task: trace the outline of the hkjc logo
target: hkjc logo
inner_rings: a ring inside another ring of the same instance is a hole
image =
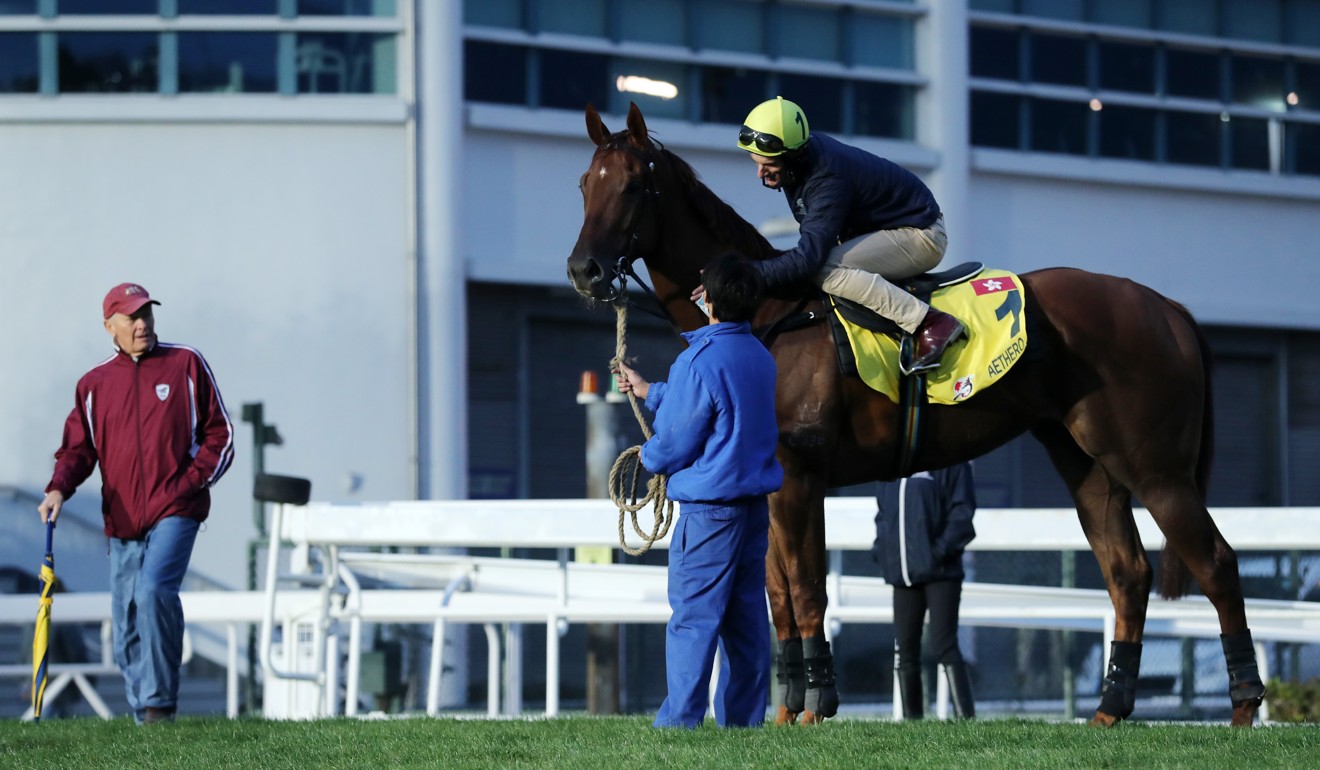
[[[960,401],[969,398],[972,394],[973,389],[972,380],[972,376],[969,375],[956,381],[954,387],[954,401]]]
[[[161,402],[165,401],[170,392],[170,386],[167,384],[159,384],[155,386],[155,392]]]
[[[795,213],[800,216],[807,216],[807,207],[804,198],[800,197],[796,200],[795,207]]]
[[[145,290],[141,287],[137,285],[128,285],[124,290],[124,294],[127,296],[131,296],[137,294],[145,293]]]

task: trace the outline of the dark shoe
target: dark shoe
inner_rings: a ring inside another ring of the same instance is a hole
[[[975,718],[975,705],[968,670],[965,662],[960,661],[953,663],[945,664],[945,672],[949,685],[950,697],[955,717],[969,719]]]
[[[965,333],[965,326],[955,317],[931,307],[913,335],[915,343],[912,362],[908,372],[913,372],[938,367],[940,358],[947,346]]]
[[[919,720],[924,718],[925,701],[921,667],[910,668],[900,668],[896,671],[899,690],[899,705],[901,709],[901,717],[905,720]]]
[[[173,722],[175,717],[175,710],[162,708],[150,707],[146,707],[142,722],[143,725],[149,725],[167,722]]]

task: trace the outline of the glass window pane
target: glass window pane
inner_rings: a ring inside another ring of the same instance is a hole
[[[1016,0],[971,0],[969,6],[971,10],[1004,13],[1015,13]]]
[[[608,89],[614,87],[609,81],[609,58],[603,55],[563,51],[541,50],[539,54],[540,71],[539,76],[539,106],[569,109],[581,112],[589,102],[601,109],[609,104],[610,94]]]
[[[989,27],[973,27],[970,32],[969,49],[971,75],[978,77],[1012,80],[1019,80],[1019,32],[1015,30]]]
[[[1320,0],[1291,0],[1285,7],[1285,43],[1315,47],[1320,47]]]
[[[56,0],[56,11],[62,15],[94,15],[117,14],[158,15],[158,0]]]
[[[693,95],[689,93],[688,65],[679,63],[623,58],[614,60],[609,80],[611,99],[608,110],[617,114],[627,114],[629,102],[635,102],[646,116],[679,119],[688,117],[687,105]]]
[[[853,134],[903,139],[911,139],[914,135],[914,93],[911,87],[888,83],[854,82],[855,105],[854,126]]]
[[[619,34],[623,40],[684,46],[688,44],[687,35],[686,0],[618,0],[616,8],[619,21]]]
[[[830,133],[838,133],[842,131],[843,123],[842,113],[843,105],[842,90],[844,85],[836,79],[788,74],[781,74],[779,78],[780,86],[779,94],[799,105],[805,113],[810,129],[814,131],[818,130]]]
[[[0,93],[30,93],[35,92],[39,89],[37,33],[0,33]]]
[[[832,9],[806,6],[780,6],[777,30],[777,54],[781,56],[830,61],[840,61],[841,48],[837,12]]]
[[[1155,93],[1155,49],[1148,45],[1099,41],[1099,85],[1101,89],[1151,94]]]
[[[1021,11],[1024,15],[1074,21],[1083,21],[1084,17],[1085,0],[1020,0]]]
[[[1086,40],[1080,37],[1031,34],[1028,40],[1030,48],[1030,80],[1036,82],[1083,86],[1087,85],[1087,59]]]
[[[1232,168],[1269,171],[1269,123],[1267,119],[1235,117],[1229,123],[1229,136]]]
[[[1295,70],[1294,92],[1297,98],[1296,107],[1300,109],[1315,110],[1320,110],[1320,63],[1302,62],[1296,62]]]
[[[509,104],[524,104],[527,98],[527,83],[525,49],[521,47],[473,41],[466,41],[464,48],[464,76],[465,80],[464,97],[470,101]]]
[[[158,90],[158,34],[142,32],[68,32],[58,34],[58,68],[59,92],[64,93],[93,92],[154,92]]]
[[[463,20],[465,25],[500,27],[518,29],[524,26],[523,7],[521,0],[464,0]]]
[[[1280,111],[1285,110],[1284,62],[1280,60],[1234,55],[1231,58],[1232,86],[1232,101],[1265,109]]]
[[[1286,146],[1294,155],[1291,166],[1294,173],[1313,175],[1320,175],[1320,125],[1312,124],[1288,123],[1284,125],[1287,138]]]
[[[296,11],[298,15],[349,16],[396,16],[396,0],[297,0]]]
[[[1099,154],[1104,157],[1140,160],[1155,160],[1156,114],[1154,110],[1122,106],[1105,106],[1099,113]]]
[[[1167,158],[1169,162],[1176,163],[1210,166],[1220,166],[1221,119],[1217,114],[1170,112],[1165,114]]]
[[[913,30],[911,21],[900,17],[873,14],[857,11],[850,22],[852,64],[909,70],[914,68]]]
[[[176,0],[178,13],[182,15],[278,15],[278,0]]]
[[[1223,11],[1223,34],[1230,38],[1268,42],[1279,42],[1282,37],[1282,10],[1280,0],[1221,0]]]
[[[37,8],[38,0],[0,0],[0,15],[33,15],[37,13]]]
[[[1031,115],[1031,138],[1030,149],[1035,151],[1084,155],[1087,151],[1087,125],[1091,110],[1086,103],[1039,99],[1030,99],[1029,104]]]
[[[762,52],[764,47],[764,21],[761,3],[747,0],[708,0],[693,6],[698,19],[695,28],[695,47],[699,49],[710,49],[756,53]]]
[[[753,105],[774,95],[768,92],[767,77],[764,72],[739,68],[706,67],[701,71],[702,93],[699,121],[740,125]]]
[[[1218,21],[1216,15],[1216,3],[1203,0],[1163,0],[1156,5],[1156,28],[1195,35],[1215,35],[1218,28]]]
[[[394,93],[396,89],[396,40],[394,35],[362,33],[298,33],[296,51],[297,92],[305,93]]]
[[[205,32],[180,32],[178,36],[179,71],[178,76],[180,92],[273,92],[277,90],[278,37],[272,33]]]
[[[558,0],[552,9],[543,4],[539,6],[537,17],[538,31],[544,31],[595,37],[607,37],[605,0]]]
[[[1090,20],[1096,23],[1138,28],[1148,28],[1152,25],[1151,0],[1107,0],[1103,2],[1091,3]]]
[[[1173,96],[1221,100],[1219,55],[1214,53],[1176,49],[1166,49],[1165,54],[1167,78],[1165,94]]]
[[[971,130],[971,143],[977,146],[1019,149],[1020,135],[1020,112],[1021,98],[1014,95],[976,91],[971,94],[970,110]]]

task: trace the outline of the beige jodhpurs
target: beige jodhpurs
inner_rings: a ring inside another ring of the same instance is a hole
[[[905,279],[931,270],[940,263],[947,247],[947,237],[942,214],[929,228],[921,229],[911,227],[878,231],[851,239],[832,248],[815,280],[826,293],[862,304],[896,323],[908,333],[913,333],[925,316],[928,305],[885,279]]]

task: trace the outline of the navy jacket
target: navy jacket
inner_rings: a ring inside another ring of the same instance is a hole
[[[654,434],[641,448],[641,462],[649,472],[668,475],[667,496],[682,503],[709,503],[730,502],[775,492],[781,485],[784,473],[776,457],[778,432],[775,404],[776,368],[774,360],[762,343],[751,334],[748,322],[708,325],[682,335],[690,346],[675,359],[667,382],[651,382],[645,403],[655,413]]]
[[[773,258],[755,263],[770,286],[793,283],[814,277],[823,265],[830,250],[840,242],[880,230],[913,227],[923,229],[932,225],[942,213],[931,191],[916,175],[891,161],[843,143],[827,135],[814,132],[804,149],[796,180],[783,188],[789,206],[800,227],[800,237],[797,246]]]
[[[911,586],[941,580],[963,579],[962,553],[976,535],[972,521],[976,504],[971,464],[965,462],[945,469],[918,473],[906,478],[878,484],[877,536],[871,553],[881,563],[885,580],[890,584]]]

